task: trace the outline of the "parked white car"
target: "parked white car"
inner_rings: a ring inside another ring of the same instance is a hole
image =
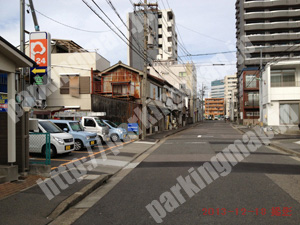
[[[38,134],[32,134],[32,132],[39,133],[50,133],[51,147],[51,157],[55,156],[57,154],[61,154],[68,153],[74,150],[74,139],[72,135],[61,130],[60,128],[50,121],[44,120],[38,120],[38,130],[31,131],[29,134],[29,152],[32,153],[41,153],[45,156],[46,144],[46,135]],[[31,119],[29,120],[33,120],[35,119]]]

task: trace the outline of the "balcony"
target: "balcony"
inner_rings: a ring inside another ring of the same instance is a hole
[[[279,45],[265,46],[256,46],[246,47],[246,53],[260,53],[261,48],[264,54],[267,53],[279,52],[283,52],[287,51],[287,49],[293,50],[298,46],[300,49],[300,44],[295,45],[289,44],[285,45],[281,45],[277,44]]]
[[[256,30],[268,30],[284,28],[296,28],[300,27],[300,22],[298,21],[287,21],[285,22],[279,22],[265,23],[261,23],[245,24],[245,31]]]
[[[296,32],[298,33],[287,33],[269,34],[260,34],[250,35],[246,35],[246,37],[250,42],[261,41],[261,42],[268,41],[285,40],[289,41],[294,40],[299,40],[300,38],[300,32]]]
[[[275,1],[254,1],[246,2],[244,3],[244,7],[245,9],[254,8],[265,8],[277,6],[281,6],[298,5],[299,3],[299,1],[297,0],[288,0],[290,1],[284,0],[277,0]]]
[[[266,19],[270,18],[285,17],[291,17],[300,16],[300,10],[298,9],[296,10],[281,10],[261,12],[255,12],[245,13],[244,18],[245,20],[252,19]]]

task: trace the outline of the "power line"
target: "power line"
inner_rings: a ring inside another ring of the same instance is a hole
[[[90,5],[84,0],[82,0],[92,12],[95,12],[93,13],[107,25],[105,26],[108,26],[120,39],[134,51],[142,58],[143,58],[143,55],[139,54],[141,53],[137,51],[130,46],[129,43],[128,43],[113,29],[112,28],[107,22],[107,21],[104,20]],[[125,38],[127,39],[126,36]],[[124,37],[124,34],[123,35]]]
[[[194,54],[190,54],[181,56],[182,57],[189,57],[204,56],[215,55],[219,54],[223,54],[236,53],[236,51],[224,51],[226,52],[221,52],[207,53]]]
[[[177,24],[177,25],[182,27],[186,29],[191,31],[200,35],[208,38],[214,40],[224,43],[226,41],[219,39],[215,38],[208,35],[204,34],[192,29],[181,24]]]
[[[34,11],[48,19],[59,24],[72,29],[85,32],[94,33],[100,33],[111,32],[111,30],[103,31],[97,31],[87,30],[75,27],[61,22],[50,17],[35,9]]]

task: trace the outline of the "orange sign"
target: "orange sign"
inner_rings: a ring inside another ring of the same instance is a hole
[[[47,43],[47,39],[37,39],[35,40],[30,40],[30,57],[41,67],[47,67],[48,65],[48,54]]]

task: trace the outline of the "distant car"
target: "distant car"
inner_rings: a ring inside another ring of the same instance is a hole
[[[102,143],[105,143],[109,141],[110,139],[108,135],[109,133],[109,127],[105,124],[104,124],[103,120],[97,117],[89,117],[85,116],[87,117],[82,117],[80,122],[85,131],[98,133],[97,134],[101,140]]]
[[[109,136],[112,142],[116,142],[120,140],[123,141],[127,136],[127,130],[123,128],[119,127],[114,123],[108,120],[103,120],[103,121],[109,128]]]
[[[32,135],[33,132],[38,133],[50,133],[50,139],[51,145],[50,147],[51,157],[53,157],[57,154],[61,154],[68,153],[74,150],[74,139],[72,135],[64,132],[60,128],[50,121],[46,120],[34,119],[29,119],[32,120],[37,120],[38,122],[38,130],[36,130],[30,131],[29,136],[29,152],[32,153],[42,153],[45,157],[46,144],[46,140],[45,135],[33,134]]]
[[[75,149],[76,151],[80,150],[84,148],[93,147],[97,145],[100,141],[101,140],[97,137],[97,133],[89,132],[84,131],[84,129],[81,125],[79,121],[61,120],[49,120],[52,122],[58,126],[58,127],[64,131],[69,133],[69,134],[73,135],[75,144]]]

